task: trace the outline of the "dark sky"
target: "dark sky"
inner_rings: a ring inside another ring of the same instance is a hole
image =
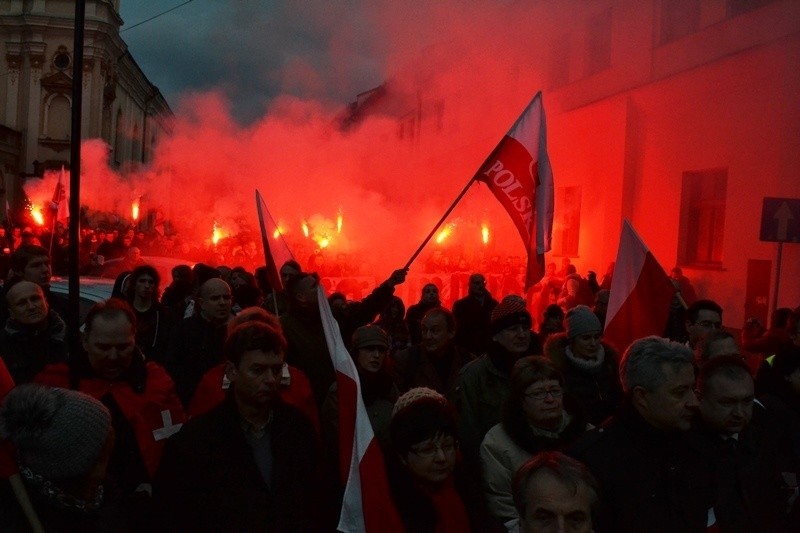
[[[353,100],[356,94],[383,82],[384,51],[377,27],[370,19],[373,14],[357,1],[305,0],[301,2],[265,0],[196,0],[140,26],[125,30],[184,1],[122,0],[120,8],[124,23],[121,35],[139,65],[153,84],[157,86],[174,109],[183,93],[218,89],[232,101],[235,119],[247,124],[260,117],[271,100],[280,94],[341,104]]]

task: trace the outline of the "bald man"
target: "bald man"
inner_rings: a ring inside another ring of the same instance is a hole
[[[67,360],[67,345],[65,341],[66,325],[59,315],[54,311],[50,310],[42,287],[37,283],[17,279],[6,283],[5,298],[8,306],[9,316],[0,334],[0,354],[17,385],[28,382],[47,364],[62,362]]]
[[[201,378],[210,368],[222,362],[222,351],[226,336],[226,325],[231,316],[232,299],[230,286],[224,281],[218,278],[211,278],[201,285],[197,302],[198,311],[192,316],[181,320],[176,326],[172,334],[166,360],[167,369],[175,382],[178,394],[185,406],[188,405]]]

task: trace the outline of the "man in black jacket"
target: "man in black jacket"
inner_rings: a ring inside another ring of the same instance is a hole
[[[257,321],[235,327],[225,343],[226,373],[231,382],[228,397],[220,406],[191,420],[167,442],[154,488],[157,505],[153,529],[166,531],[261,531],[304,532],[317,530],[317,440],[311,424],[303,414],[280,400],[279,391],[286,341],[282,334],[272,326]]]
[[[700,532],[715,522],[714,509],[713,468],[705,455],[701,444],[690,431],[698,406],[691,349],[683,345],[655,336],[637,340],[629,347],[620,364],[620,376],[625,398],[623,405],[617,413],[602,426],[581,437],[568,453],[587,465],[600,483],[604,504],[596,526],[596,532]]]
[[[64,362],[67,360],[66,325],[60,316],[49,307],[42,288],[36,283],[15,278],[6,283],[5,296],[10,316],[0,331],[0,353],[16,384],[28,383],[48,364]]]
[[[777,405],[765,405],[755,399],[753,379],[747,366],[740,356],[722,355],[711,359],[701,368],[698,384],[701,421],[697,430],[708,446],[708,458],[717,468],[717,501],[715,513],[723,531],[770,531],[775,532],[794,531],[798,524],[790,525],[788,517],[789,499],[793,492],[786,482],[787,476],[797,479],[799,458],[793,453],[791,432],[794,428],[785,422]]]
[[[231,317],[232,299],[231,290],[228,284],[219,278],[211,278],[201,285],[198,298],[199,310],[192,316],[181,320],[176,326],[170,338],[170,345],[166,358],[166,368],[175,382],[177,392],[184,406],[188,405],[201,378],[210,368],[222,362],[222,350],[227,331],[226,324]]]

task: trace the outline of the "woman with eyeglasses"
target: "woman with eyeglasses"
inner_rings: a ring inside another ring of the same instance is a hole
[[[480,453],[483,475],[484,491],[491,515],[503,522],[510,531],[516,526],[519,517],[513,501],[512,490],[512,479],[517,469],[535,454],[544,451],[559,450],[570,444],[579,436],[592,427],[565,395],[564,379],[550,361],[540,356],[529,356],[521,359],[514,365],[510,378],[510,394],[505,406],[501,422],[489,430],[482,443]]]
[[[498,523],[493,523],[486,512],[486,506],[479,488],[464,470],[460,461],[454,408],[441,394],[429,388],[417,387],[400,396],[395,404],[390,424],[391,454],[386,458],[391,494],[406,531],[413,532],[446,532],[467,531],[480,532],[503,531]]]

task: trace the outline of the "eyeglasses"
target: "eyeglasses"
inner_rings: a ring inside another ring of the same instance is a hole
[[[421,458],[428,459],[434,458],[440,449],[445,456],[454,453],[458,446],[456,441],[452,440],[453,441],[446,441],[439,443],[430,443],[418,448],[411,447],[410,451]]]
[[[697,325],[704,328],[709,329],[720,329],[722,328],[722,324],[723,323],[709,320],[702,320],[704,321],[697,322]]]
[[[555,389],[539,390],[535,390],[530,393],[525,394],[525,397],[534,399],[539,400],[545,399],[549,395],[555,399],[561,398],[563,395],[563,390],[560,388]]]

